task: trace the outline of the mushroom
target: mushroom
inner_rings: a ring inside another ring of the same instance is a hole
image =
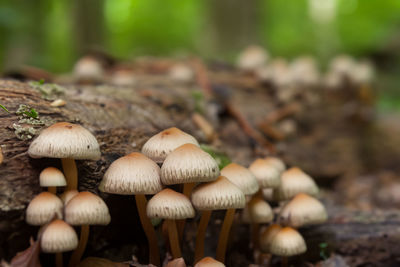
[[[79,193],[77,190],[68,190],[66,191],[62,194],[60,196],[61,199],[64,204],[65,207],[71,199]]]
[[[47,192],[42,192],[34,198],[29,204],[26,211],[26,221],[28,224],[40,226],[50,222],[55,218],[59,218],[62,219],[62,214],[63,204],[61,200],[54,194]]]
[[[280,225],[276,224],[272,224],[269,226],[263,231],[262,232],[260,236],[260,248],[263,252],[267,253],[270,253],[270,246],[272,241],[275,236],[282,228]]]
[[[27,153],[33,158],[49,157],[52,158],[61,158],[63,168],[67,183],[67,190],[72,189],[77,189],[78,175],[76,165],[74,159],[81,159],[98,160],[100,157],[100,152],[99,145],[95,137],[86,129],[79,125],[66,122],[59,122],[43,130],[40,134],[30,145]]]
[[[194,267],[224,267],[226,266],[222,263],[210,257],[206,257],[202,259],[195,264]]]
[[[62,267],[63,265],[62,252],[73,250],[78,246],[78,240],[77,235],[74,229],[70,225],[59,219],[56,219],[46,226],[41,236],[40,240],[41,250],[46,253],[56,253],[56,267]]]
[[[280,231],[276,233],[270,245],[270,252],[275,255],[282,257],[282,265],[287,266],[288,257],[301,254],[306,252],[307,248],[304,240],[302,236],[294,229],[289,227],[284,227]]]
[[[55,194],[56,192],[56,187],[60,186],[66,186],[66,182],[64,174],[58,169],[53,167],[46,167],[40,174],[40,186],[43,187],[48,187],[48,192]]]
[[[230,163],[221,170],[221,175],[224,176],[231,182],[241,189],[244,194],[248,196],[254,194],[259,190],[259,186],[256,178],[252,172],[248,169],[238,164],[234,163]]]
[[[211,155],[204,151],[196,145],[188,143],[178,147],[167,156],[161,168],[161,180],[164,185],[183,184],[183,194],[188,197],[189,197],[196,183],[203,182],[215,181],[219,175],[219,169],[218,164]],[[184,220],[178,222],[179,239],[182,239],[185,222]]]
[[[157,163],[162,164],[167,156],[176,148],[184,144],[189,143],[194,145],[199,146],[197,140],[192,136],[186,133],[175,127],[173,127],[168,129],[164,130],[157,134],[153,136],[143,145],[142,149],[142,153]]]
[[[281,183],[278,188],[274,192],[274,199],[281,201],[290,199],[299,193],[304,193],[308,194],[312,196],[316,196],[319,190],[316,184],[312,178],[301,170],[300,168],[296,167],[292,167],[282,173],[281,178]]]
[[[264,159],[266,164],[270,164],[274,166],[279,172],[283,172],[286,168],[286,167],[285,163],[279,158],[277,157],[273,157],[269,156],[271,157],[265,157]]]
[[[269,56],[265,49],[259,46],[253,45],[251,45],[241,52],[237,60],[237,64],[236,64],[239,69],[246,71],[253,71],[265,65],[269,57]]]
[[[86,191],[79,193],[71,199],[65,207],[65,218],[66,222],[72,225],[81,225],[80,238],[78,248],[74,252],[71,257],[69,265],[70,267],[77,266],[85,250],[88,239],[89,233],[89,225],[105,225],[109,224],[111,219],[107,205],[104,202],[101,198],[90,192]]]
[[[279,221],[286,225],[296,228],[307,225],[313,224],[324,223],[327,219],[327,213],[322,203],[316,199],[303,193],[297,195],[289,202],[283,207],[279,215]]]
[[[180,193],[174,191],[168,188],[166,188],[152,197],[149,201],[147,205],[147,216],[150,218],[159,218],[166,219],[171,250],[174,258],[181,258],[181,252],[179,242],[177,229],[175,220],[181,219],[192,218],[196,215],[193,207],[189,199],[184,195]]]
[[[280,182],[280,169],[277,168],[275,164],[271,160],[263,159],[257,159],[250,165],[249,169],[255,176],[258,181],[260,188],[276,188],[279,186]]]
[[[225,177],[220,175],[217,180],[200,185],[192,192],[192,202],[196,209],[203,211],[202,214],[197,233],[195,253],[195,263],[199,261],[203,256],[204,252],[204,242],[207,225],[211,215],[212,210],[216,210],[227,209],[220,234],[217,249],[217,254],[216,259],[224,263],[224,260],[228,237],[234,216],[235,210],[236,209],[245,207],[245,196],[242,191]]]
[[[147,194],[155,194],[162,190],[162,186],[160,178],[160,169],[158,165],[150,159],[142,154],[137,152],[135,152],[118,159],[112,163],[106,172],[99,188],[103,192],[125,195],[135,195],[136,203],[141,223],[149,243],[150,264],[151,263],[159,267],[160,263],[160,259],[156,233],[149,219],[146,215],[146,208],[147,200],[145,196]]]

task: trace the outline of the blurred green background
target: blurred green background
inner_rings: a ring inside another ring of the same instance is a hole
[[[400,68],[398,62],[400,47],[400,0],[394,0],[264,0],[245,1],[241,0],[51,0],[2,0],[0,4],[0,69],[4,70],[23,64],[33,65],[54,72],[62,72],[69,71],[80,56],[90,49],[96,48],[122,59],[128,59],[139,55],[178,56],[197,54],[207,59],[233,61],[238,52],[250,44],[259,44],[267,48],[273,57],[283,57],[290,58],[306,54],[318,57],[323,67],[335,54],[348,53],[357,57],[369,58],[379,66],[383,86],[393,93],[383,102],[382,107],[396,106],[397,101],[393,105],[393,94],[400,99],[400,93],[395,90],[398,83],[396,74]]]

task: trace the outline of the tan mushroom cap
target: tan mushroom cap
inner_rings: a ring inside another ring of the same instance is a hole
[[[294,229],[289,227],[285,227],[280,230],[275,236],[272,241],[270,247],[270,251],[272,254],[284,257],[288,257],[304,253],[307,249],[305,242],[302,236]]]
[[[294,197],[291,201],[286,204],[282,209],[279,216],[279,221],[280,221],[289,226],[297,228],[303,226],[313,224],[324,223],[327,219],[327,213],[322,203],[316,199],[303,193],[300,193]]]
[[[175,220],[180,219],[192,218],[195,216],[195,212],[191,202],[186,196],[173,190],[166,188],[152,197],[149,201],[147,205],[147,216],[150,218],[156,218],[171,219]]]
[[[108,208],[104,201],[98,196],[90,192],[86,191],[84,192],[80,192],[69,201],[65,208],[65,218],[66,222],[72,225],[105,225],[109,224],[111,219]]]
[[[243,211],[243,220],[248,223],[268,223],[272,221],[274,216],[273,212],[269,204],[264,200],[260,197],[253,197],[247,205]]]
[[[275,166],[278,171],[281,172],[285,171],[286,167],[285,163],[279,158],[275,157],[266,157],[264,159],[267,164],[271,164],[271,165]]]
[[[274,191],[274,198],[279,201],[286,200],[290,199],[299,193],[304,193],[308,194],[312,196],[317,196],[319,190],[316,184],[312,178],[297,167],[292,167],[282,173],[281,178],[281,183],[279,187]]]
[[[215,181],[199,185],[193,190],[192,197],[192,202],[196,209],[201,210],[212,210],[239,209],[244,208],[245,204],[245,196],[243,192],[236,186],[232,183],[224,176],[219,176],[217,180]]]
[[[170,153],[165,160],[161,168],[161,179],[162,183],[167,185],[176,184],[198,182],[207,182],[216,180],[219,175],[219,168],[217,162],[206,152],[197,146],[192,144],[184,144]]]
[[[55,253],[68,251],[76,249],[78,245],[78,238],[76,233],[74,229],[68,224],[61,220],[58,219],[53,221],[45,228],[41,237],[40,246],[41,244],[41,250],[46,253]]]
[[[118,159],[112,163],[106,172],[102,181],[99,187],[100,190],[104,192],[124,195],[141,194],[154,194],[162,190],[162,186],[160,176],[160,168],[156,163],[142,154],[137,152],[134,152]]]
[[[32,200],[29,204],[26,211],[26,223],[33,225],[43,225],[50,222],[55,218],[62,218],[63,203],[56,195],[48,192],[42,192],[34,198]]]
[[[175,127],[173,127],[168,129],[164,130],[157,134],[151,137],[144,145],[142,149],[142,153],[157,163],[163,163],[165,159],[173,150],[182,145],[188,143],[193,144],[199,146],[197,140],[192,136],[186,133]]]
[[[269,226],[263,231],[262,231],[261,235],[259,239],[260,248],[263,252],[268,253],[270,252],[270,248],[272,241],[277,233],[283,228],[279,225],[277,224],[273,224]]]
[[[226,266],[222,263],[210,257],[206,257],[196,263],[194,266],[195,267],[222,267]]]
[[[256,178],[250,170],[238,164],[234,163],[230,163],[230,164],[224,167],[221,171],[221,175],[224,176],[231,182],[241,189],[245,195],[252,195],[256,193],[259,189],[259,186]]]
[[[256,177],[261,188],[276,188],[279,186],[280,182],[280,173],[278,169],[269,161],[265,159],[257,159],[250,165],[249,169],[255,176]]]
[[[79,193],[77,190],[73,189],[74,190],[68,190],[61,194],[60,197],[60,198],[64,204],[64,206],[68,204],[69,201]]]
[[[100,152],[99,145],[95,137],[86,129],[79,125],[66,122],[60,122],[52,125],[41,132],[40,134],[31,144],[28,151],[29,155],[33,158],[49,157],[50,158],[66,158],[79,159],[98,160],[101,154]]]
[[[43,187],[58,187],[65,186],[67,185],[66,180],[64,175],[59,169],[52,167],[46,167],[40,174],[40,186]]]

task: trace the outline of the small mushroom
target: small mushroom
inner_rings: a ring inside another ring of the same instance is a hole
[[[195,264],[194,267],[225,267],[225,265],[223,263],[216,260],[210,257],[206,257],[202,259]]]
[[[55,194],[56,192],[56,187],[66,186],[67,184],[64,174],[58,169],[53,167],[46,167],[40,174],[40,186],[43,187],[48,187],[48,192]]]
[[[55,218],[62,218],[63,203],[55,194],[47,192],[42,192],[33,199],[29,204],[26,211],[26,221],[28,224],[40,226],[50,222]]]
[[[249,169],[255,176],[257,179],[260,186],[260,188],[276,188],[279,186],[280,182],[280,170],[278,169],[274,163],[265,159],[257,159],[250,165]]]

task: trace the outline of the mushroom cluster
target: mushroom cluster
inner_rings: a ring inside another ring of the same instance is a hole
[[[167,229],[165,244],[169,244],[169,249],[174,260],[181,261],[181,246],[183,239],[186,219],[194,218],[197,210],[201,215],[198,223],[195,243],[194,266],[224,266],[228,240],[236,209],[244,209],[241,217],[243,222],[250,224],[253,249],[283,257],[281,262],[286,262],[288,257],[306,252],[306,243],[296,229],[305,225],[321,223],[328,219],[324,206],[315,198],[318,194],[318,188],[313,179],[297,167],[287,168],[280,158],[272,157],[256,159],[248,168],[236,163],[230,163],[220,171],[217,163],[211,155],[201,149],[197,140],[192,136],[174,127],[162,131],[149,139],[144,145],[141,152],[133,152],[112,162],[99,185],[99,190],[108,194],[134,195],[141,224],[148,240],[149,252],[149,263],[160,267],[160,255],[156,230],[150,220],[156,218],[163,221],[162,228]],[[62,251],[74,250],[69,263],[70,267],[78,265],[86,247],[89,233],[89,225],[108,225],[111,219],[108,208],[101,198],[90,192],[77,192],[78,174],[74,159],[98,159],[100,155],[99,146],[94,136],[81,126],[69,123],[57,123],[43,131],[32,143],[28,153],[33,157],[54,157],[62,159],[64,173],[53,167],[45,168],[40,175],[40,185],[48,188],[48,192],[42,192],[31,201],[26,212],[26,222],[35,225],[44,225],[38,235],[44,253],[56,253],[56,266],[62,266]],[[209,257],[204,258],[204,246],[208,223],[214,210],[226,210],[221,228],[214,259]],[[268,201],[282,204],[276,209],[272,209]],[[73,226],[81,226],[79,241]],[[273,223],[262,232],[260,226]],[[57,191],[56,187],[66,187],[65,192]],[[277,216],[273,213],[279,209]],[[153,195],[150,199],[145,195]]]

